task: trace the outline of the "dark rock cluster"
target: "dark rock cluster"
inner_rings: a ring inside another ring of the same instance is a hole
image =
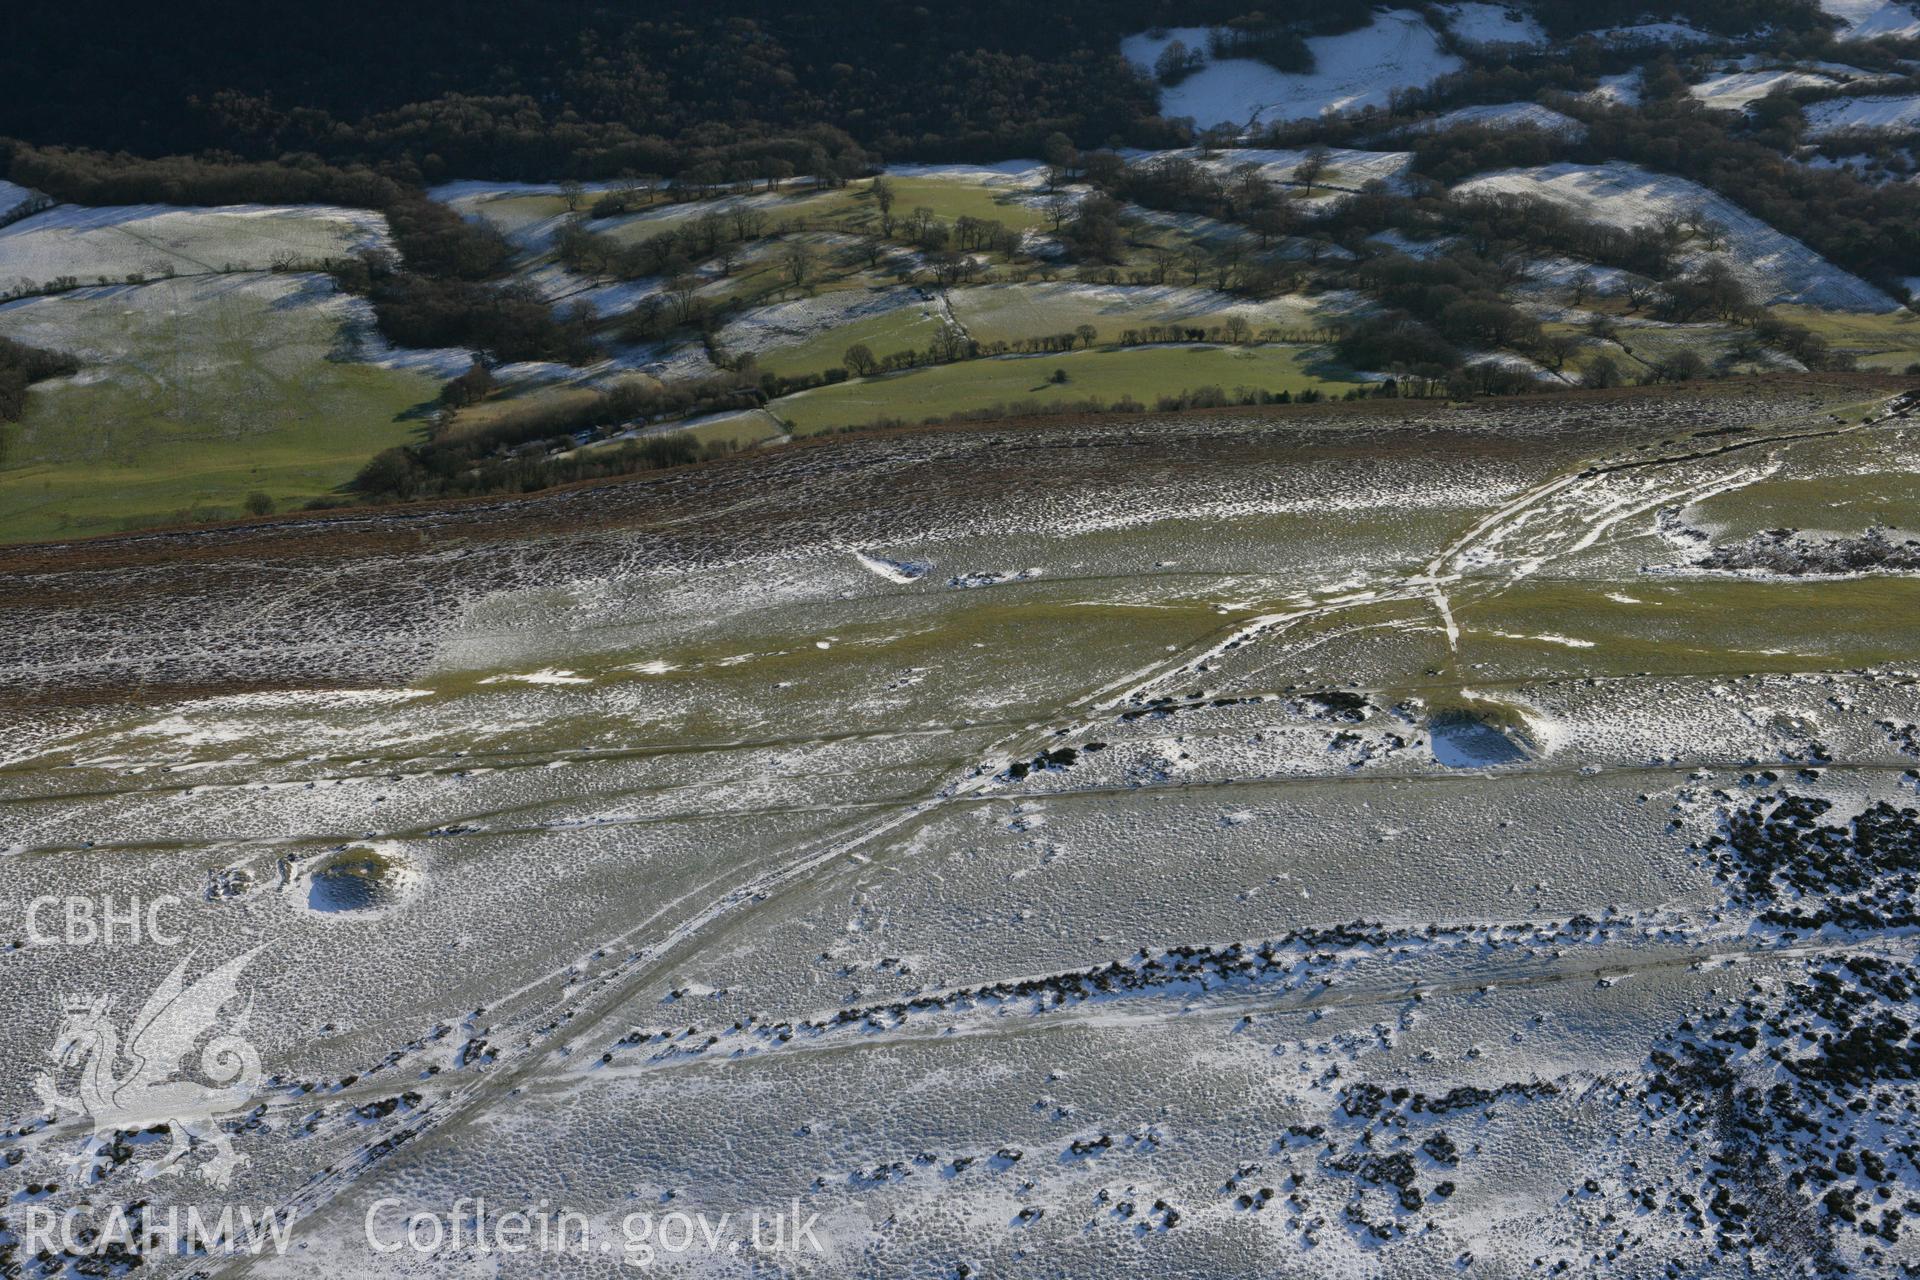
[[[1920,870],[1920,811],[1879,801],[1844,822],[1823,821],[1833,805],[1825,799],[1793,795],[1783,790],[1759,798],[1729,813],[1723,828],[1703,849],[1740,904],[1756,908],[1766,923],[1813,930],[1824,925],[1872,929],[1920,924],[1915,898]]]
[[[1879,528],[1870,528],[1858,538],[1814,539],[1792,529],[1780,528],[1761,532],[1741,543],[1717,546],[1696,563],[1697,567],[1716,570],[1737,571],[1755,570],[1791,576],[1814,576],[1869,572],[1909,572],[1920,570],[1920,541],[1909,539],[1897,540]]]

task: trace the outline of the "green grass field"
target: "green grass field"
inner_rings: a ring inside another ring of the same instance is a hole
[[[1834,312],[1799,306],[1778,306],[1770,309],[1784,318],[1801,325],[1827,340],[1835,349],[1854,354],[1861,367],[1903,369],[1908,364],[1920,360],[1920,316],[1908,310],[1878,314]]]
[[[717,211],[724,215],[734,202],[728,199],[662,203],[650,206],[639,215],[606,219],[589,219],[583,224],[588,231],[622,245],[638,244],[661,234],[691,226],[707,213]],[[772,194],[756,194],[746,197],[763,216],[769,232],[783,220],[796,219],[813,220],[843,206],[845,193],[840,191],[819,191],[812,188],[797,188]]]
[[[935,217],[950,223],[965,215],[1000,222],[1013,231],[1044,227],[1047,221],[1043,211],[1017,199],[1034,193],[980,185],[960,179],[905,177],[889,177],[895,196],[894,218],[902,221],[916,208],[929,208]],[[792,192],[751,198],[770,225],[789,219],[804,220],[810,228],[838,230],[854,234],[879,231],[880,213],[872,194],[872,180],[862,180],[837,189],[796,188]],[[667,229],[687,225],[712,208],[726,209],[728,201],[665,205],[649,217],[628,222],[606,233],[623,242],[637,242]]]
[[[955,315],[975,339],[982,342],[1020,339],[1074,331],[1079,324],[1091,324],[1097,331],[1096,343],[1118,343],[1127,329],[1169,324],[1203,328],[1223,322],[1230,315],[1242,316],[1255,330],[1271,327],[1290,332],[1311,330],[1342,311],[1333,299],[1294,295],[1258,300],[1239,298],[1203,288],[1112,288],[1062,282],[955,289],[950,295]]]
[[[1642,671],[1806,670],[1808,666],[1847,667],[1904,661],[1911,653],[1911,636],[1920,624],[1920,582],[1890,575],[1856,580],[1756,581],[1733,578],[1633,582],[1629,592],[1640,604],[1621,604],[1600,584],[1528,581],[1483,600],[1457,603],[1456,620],[1463,630],[1462,650],[1491,681],[1577,665],[1582,671],[1625,675]],[[1585,641],[1589,647],[1575,647],[1542,636]]]
[[[560,195],[527,193],[492,197],[470,204],[471,212],[482,218],[510,239],[524,236],[531,230],[568,212],[566,200]]]
[[[763,217],[763,235],[770,236],[786,222],[813,240],[833,242],[817,246],[815,289],[853,289],[899,283],[899,273],[889,265],[871,266],[855,249],[860,238],[878,233],[880,217],[868,180],[833,190],[796,189],[793,193],[747,197]],[[1046,225],[1045,213],[1014,200],[1015,193],[955,179],[891,178],[896,198],[894,218],[903,222],[915,208],[925,207],[949,227],[962,215],[998,221],[1015,232]],[[782,267],[778,241],[762,240],[745,252],[728,282],[711,296],[741,305],[754,306],[791,299],[795,294]],[[658,206],[644,217],[607,225],[587,222],[588,231],[622,244],[635,244],[689,225],[709,211],[726,212],[732,201],[710,201]],[[853,341],[873,341],[873,337],[848,338],[823,365],[815,352],[781,366],[781,372],[813,371],[839,362],[839,353]],[[874,335],[887,342],[882,325]]]
[[[1748,331],[1732,324],[1698,324],[1676,327],[1663,327],[1620,324],[1613,339],[1593,338],[1584,326],[1551,321],[1541,326],[1547,336],[1569,336],[1580,345],[1568,363],[1571,369],[1584,370],[1601,355],[1611,358],[1622,375],[1631,380],[1646,376],[1653,366],[1686,350],[1694,351],[1712,367],[1733,355]],[[1734,363],[1735,370],[1747,373],[1761,366],[1750,361]]]
[[[1041,407],[1096,398],[1111,402],[1128,395],[1150,406],[1157,396],[1213,384],[1229,391],[1240,386],[1297,393],[1311,388],[1338,393],[1355,383],[1315,367],[1323,357],[1319,350],[1276,345],[1244,348],[1164,347],[1084,350],[1068,354],[966,361],[840,384],[783,398],[768,406],[800,436],[893,418],[916,422],[929,417],[1025,402]],[[1049,379],[1056,369],[1067,372],[1068,381],[1056,384]]]
[[[249,493],[265,492],[281,511],[334,491],[378,451],[413,437],[418,424],[406,415],[438,393],[434,376],[327,358],[339,334],[341,313],[289,277],[249,277],[243,284],[178,281],[136,289],[83,293],[0,308],[0,334],[80,354],[84,367],[80,376],[34,387],[22,422],[0,425],[0,541],[14,542],[89,535],[174,522],[238,516]]]
[[[785,436],[784,426],[771,414],[762,408],[737,412],[720,414],[677,430],[661,431],[649,434],[645,439],[656,439],[684,435],[697,446],[723,444],[734,450],[748,449]],[[615,438],[589,444],[574,452],[583,454],[619,449],[629,444],[630,440]]]
[[[877,315],[862,317],[796,344],[765,352],[757,357],[760,368],[787,376],[816,372],[842,365],[847,349],[857,343],[866,345],[878,358],[903,350],[923,350],[944,328],[935,303],[915,303]]]
[[[936,217],[951,222],[964,215],[998,222],[1015,231],[1047,227],[1048,221],[1042,209],[1023,202],[1023,198],[1037,194],[1032,191],[987,187],[957,179],[893,177],[888,179],[896,194],[895,217],[908,213],[918,206],[931,209]],[[863,221],[870,216],[877,224],[877,213],[871,198],[869,182],[848,189],[850,216]]]

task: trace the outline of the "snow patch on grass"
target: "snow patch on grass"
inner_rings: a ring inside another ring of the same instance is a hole
[[[1009,333],[1036,334],[1065,331],[1082,322],[1095,324],[1109,341],[1122,328],[1159,324],[1220,323],[1228,314],[1241,315],[1257,330],[1270,327],[1290,330],[1315,328],[1331,316],[1358,313],[1370,305],[1367,299],[1353,291],[1333,290],[1312,296],[1288,295],[1257,301],[1198,286],[1101,285],[1077,282],[1047,282],[1022,285],[986,285],[951,292],[955,315],[979,336],[999,337]]]
[[[1569,291],[1578,279],[1583,278],[1588,293],[1600,297],[1618,296],[1627,292],[1633,279],[1632,273],[1620,268],[1604,266],[1555,255],[1548,255],[1531,260],[1525,266],[1530,286],[1559,294]]]
[[[1553,633],[1526,634],[1494,629],[1489,629],[1483,633],[1505,639],[1533,641],[1580,649],[1596,648],[1596,641],[1565,636]]]
[[[1556,373],[1528,357],[1512,352],[1499,351],[1483,353],[1471,356],[1466,363],[1470,366],[1492,366],[1525,375],[1537,382],[1563,384],[1579,381],[1576,375]]]
[[[208,377],[209,343],[239,334],[201,334],[193,325],[182,326],[180,344],[159,354],[137,337],[158,316],[205,316],[227,302],[247,302],[289,317],[302,312],[339,327],[329,360],[427,372],[444,379],[467,370],[472,354],[464,349],[408,349],[392,347],[377,331],[372,305],[365,299],[338,291],[330,278],[312,273],[255,273],[180,278],[143,285],[92,286],[49,297],[28,298],[0,306],[6,336],[75,354],[86,366],[72,381],[82,385],[110,378],[145,387],[153,377],[173,386]]]
[[[463,180],[438,185],[427,190],[430,198],[450,206],[464,218],[493,226],[516,248],[531,255],[548,252],[569,218],[575,215],[567,211],[559,184]],[[598,197],[616,188],[632,184],[582,183],[585,209]],[[602,232],[620,224],[622,218],[595,220],[594,229]]]
[[[542,669],[533,672],[498,675],[481,679],[480,684],[496,684],[513,682],[540,685],[580,685],[592,683],[591,678],[580,676],[569,670],[559,669]]]
[[[482,180],[456,180],[430,187],[427,193],[431,199],[459,207],[473,205],[489,200],[529,197],[559,197],[564,195],[559,184]],[[580,184],[582,191],[592,197],[632,184],[622,183],[596,182]]]
[[[899,561],[870,555],[855,549],[850,549],[850,553],[863,568],[891,582],[904,585],[920,580],[929,570],[930,566],[922,562]]]

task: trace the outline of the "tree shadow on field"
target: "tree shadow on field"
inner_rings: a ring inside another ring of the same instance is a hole
[[[422,401],[411,406],[394,415],[392,422],[411,422],[425,424],[417,428],[423,440],[427,438],[431,431],[431,424],[435,413],[440,407],[440,402],[437,398]]]

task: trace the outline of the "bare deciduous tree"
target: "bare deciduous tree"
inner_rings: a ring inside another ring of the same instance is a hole
[[[1329,166],[1328,151],[1323,147],[1315,147],[1308,150],[1294,170],[1294,178],[1303,188],[1303,194],[1308,198],[1312,197],[1315,184],[1324,176]]]
[[[812,247],[804,241],[790,241],[783,249],[780,258],[781,268],[791,285],[797,289],[804,288],[815,275],[816,259]]]
[[[870,188],[870,192],[880,215],[881,236],[891,236],[893,232],[893,223],[892,212],[897,197],[892,183],[884,176],[874,178]]]

